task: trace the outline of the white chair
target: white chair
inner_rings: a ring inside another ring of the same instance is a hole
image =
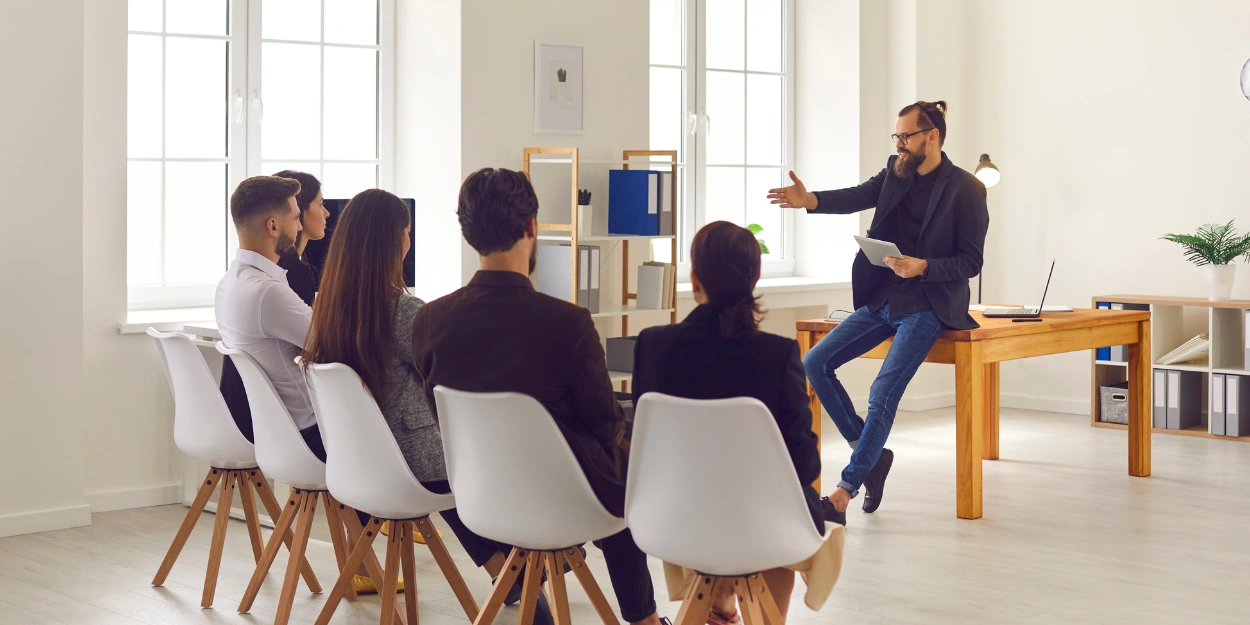
[[[559,625],[571,623],[563,573],[566,559],[605,625],[620,624],[576,546],[617,534],[626,528],[625,521],[610,514],[598,500],[581,468],[550,414],[532,397],[515,393],[469,393],[438,386],[434,391],[451,486],[455,494],[458,514],[468,528],[484,537],[514,546],[475,623],[491,624],[524,564],[526,568],[518,624],[532,624],[542,570],[545,566],[552,590],[550,597],[555,622]]]
[[[375,525],[380,519],[391,521],[387,547],[385,577],[382,586],[382,625],[390,625],[395,610],[397,577],[401,561],[407,583],[405,602],[408,622],[417,623],[417,597],[413,534],[423,535],[427,546],[461,604],[470,622],[478,618],[478,606],[428,515],[455,507],[455,498],[449,494],[436,494],[429,491],[414,477],[376,402],[355,371],[342,363],[308,365],[307,373],[310,393],[327,450],[326,481],[330,491],[338,501],[373,515]],[[328,623],[345,591],[351,585],[353,572],[366,553],[370,553],[377,532],[370,532],[357,543],[319,617],[317,625]]]
[[[340,571],[344,570],[350,545],[343,532],[345,525],[353,542],[368,532],[360,524],[354,510],[342,506],[331,497],[326,484],[326,466],[307,446],[267,375],[250,355],[217,342],[217,350],[232,359],[243,381],[252,415],[257,462],[270,477],[291,485],[292,491],[287,504],[275,522],[275,537],[295,526],[294,541],[276,612],[275,625],[285,625],[289,620],[297,584],[295,563],[306,551],[318,500],[323,497],[332,541]],[[277,554],[279,543],[271,537],[263,552],[238,608],[242,614],[249,611]],[[372,579],[383,579],[383,571],[371,549],[364,557],[364,564]],[[349,585],[346,594],[349,599],[356,599],[354,588]]]
[[[180,333],[163,333],[150,328],[146,331],[155,341],[169,382],[175,406],[173,439],[181,452],[211,467],[151,584],[161,586],[165,581],[214,490],[221,486],[201,605],[206,608],[212,606],[234,491],[238,488],[255,559],[259,561],[262,554],[262,540],[254,493],[258,495],[271,518],[277,518],[280,510],[277,501],[257,463],[254,447],[239,431],[199,349],[188,336]],[[318,592],[321,588],[311,569],[304,560],[301,568],[308,586]],[[289,531],[282,537],[288,547],[292,539]]]
[[[630,453],[625,506],[626,519],[638,548],[650,555],[699,572],[686,595],[676,625],[702,624],[708,618],[716,585],[734,584],[747,625],[783,622],[760,572],[801,562],[818,552],[824,540],[814,524],[784,442],[768,407],[754,398],[691,400],[650,392],[641,397],[637,406]],[[697,449],[716,449],[717,457],[734,459],[730,462],[709,462]],[[724,513],[729,503],[741,503],[729,514]]]

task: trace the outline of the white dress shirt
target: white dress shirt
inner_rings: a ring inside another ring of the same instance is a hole
[[[239,249],[234,261],[217,287],[215,298],[215,316],[225,346],[238,349],[250,355],[268,375],[297,427],[302,430],[316,424],[308,389],[301,371],[294,361],[303,345],[311,322],[311,310],[288,285],[285,270],[263,256],[249,250]]]

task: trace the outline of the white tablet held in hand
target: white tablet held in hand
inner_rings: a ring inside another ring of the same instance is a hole
[[[888,267],[884,261],[886,257],[904,258],[902,254],[895,244],[891,242],[879,240],[858,236],[854,236],[869,261],[874,265],[882,267]]]

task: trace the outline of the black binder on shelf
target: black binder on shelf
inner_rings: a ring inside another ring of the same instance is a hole
[[[1201,424],[1202,410],[1202,372],[1189,371],[1168,370],[1166,428],[1174,430],[1184,430]]]
[[[1241,437],[1250,435],[1250,375],[1225,375],[1225,398],[1224,405],[1227,436]]]
[[[1152,388],[1153,398],[1152,428],[1165,429],[1167,426],[1167,405],[1168,393],[1167,395],[1168,384],[1167,375],[1168,371],[1163,369],[1155,369],[1153,373],[1153,384]]]
[[[1225,384],[1227,376],[1223,374],[1212,374],[1211,381],[1212,394],[1209,427],[1210,434],[1222,436],[1226,434],[1225,394]]]

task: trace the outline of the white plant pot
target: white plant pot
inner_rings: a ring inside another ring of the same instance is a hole
[[[1223,301],[1231,299],[1231,295],[1236,271],[1236,264],[1231,263],[1223,265],[1205,265],[1205,270],[1207,278],[1209,298],[1210,301]]]
[[[608,213],[606,207],[600,208],[596,208],[591,205],[578,205],[578,230],[579,237],[600,236],[608,236]]]

